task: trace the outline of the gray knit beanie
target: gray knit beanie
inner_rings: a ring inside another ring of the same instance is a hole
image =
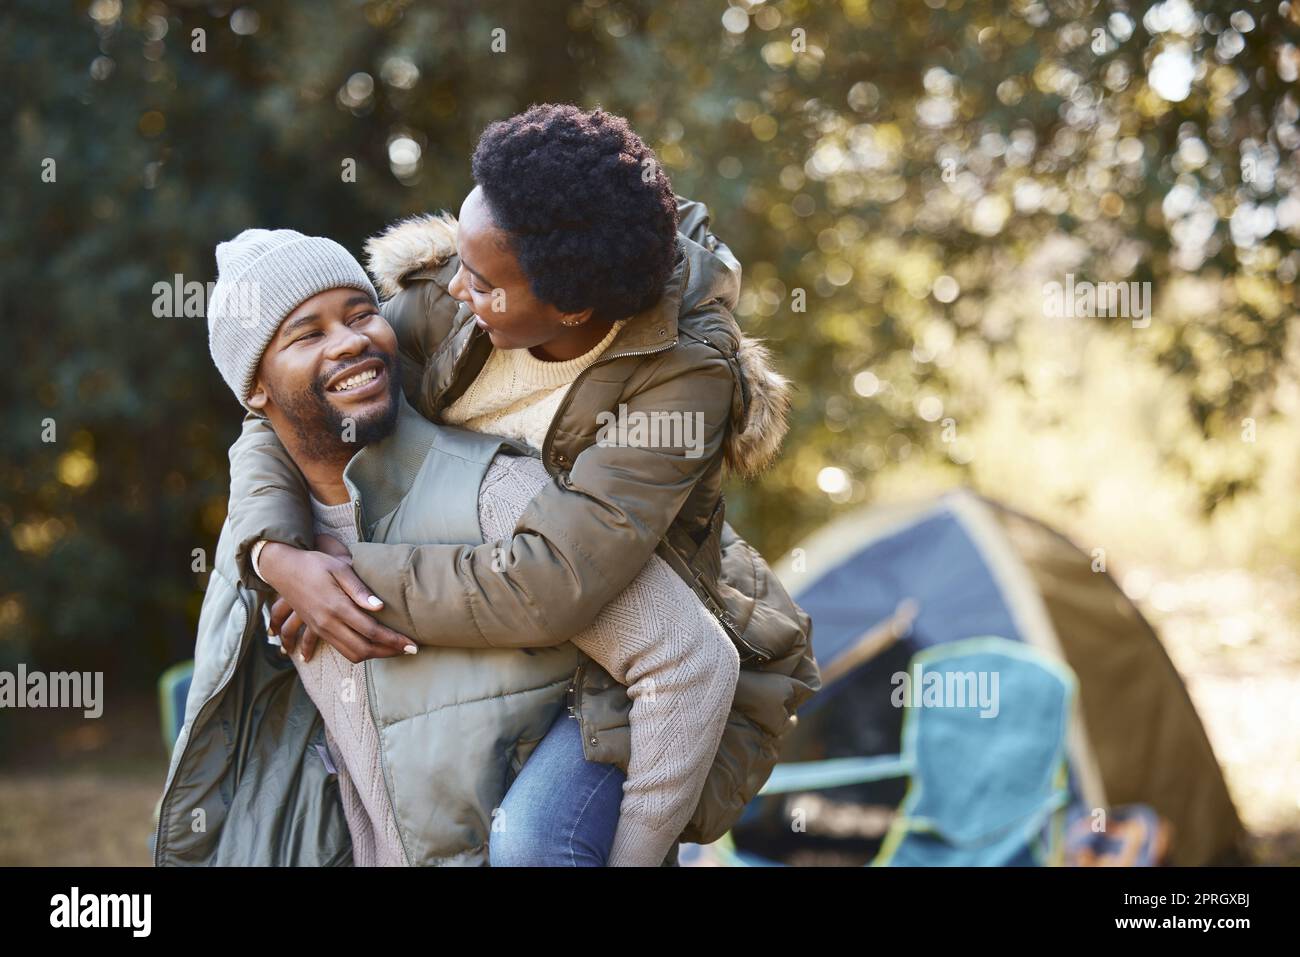
[[[240,402],[248,408],[247,402],[263,352],[285,319],[300,304],[318,293],[337,287],[357,288],[378,301],[375,289],[361,265],[344,247],[326,237],[309,237],[293,230],[249,229],[216,247],[218,278],[207,307],[210,349],[217,368]]]

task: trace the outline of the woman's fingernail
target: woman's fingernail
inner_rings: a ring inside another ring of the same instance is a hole
[[[376,596],[370,595],[367,599],[368,604],[373,608],[380,608],[383,604],[382,600]]]
[[[409,644],[404,647],[404,653],[409,655],[413,655],[417,654],[418,650],[417,646],[413,644]]]

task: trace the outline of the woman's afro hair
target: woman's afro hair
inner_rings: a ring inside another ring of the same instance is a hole
[[[632,131],[625,119],[598,109],[588,112],[571,105],[541,104],[488,127],[480,137],[472,158],[473,178],[482,189],[495,224],[504,231],[537,297],[565,313],[593,309],[593,319],[611,321],[632,316],[656,303],[675,266],[677,215],[675,193],[653,151]]]

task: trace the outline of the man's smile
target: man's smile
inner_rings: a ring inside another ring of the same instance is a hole
[[[332,390],[336,392],[347,392],[358,387],[366,385],[375,379],[378,374],[377,370],[368,370],[357,374],[345,380]]]
[[[386,373],[385,364],[379,359],[371,358],[355,364],[332,377],[326,386],[326,390],[331,396],[344,397],[350,400],[372,397],[381,393],[386,387]]]

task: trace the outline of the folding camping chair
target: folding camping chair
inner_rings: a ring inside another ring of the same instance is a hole
[[[914,655],[908,668],[909,681],[936,674],[945,689],[971,688],[968,675],[985,676],[987,689],[997,675],[996,715],[976,704],[908,707],[903,716],[901,754],[825,760],[778,765],[759,795],[814,791],[905,776],[910,784],[872,865],[877,866],[997,866],[1061,864],[1064,815],[1069,796],[1065,737],[1076,681],[1069,668],[1025,644],[996,637],[980,637],[930,647]],[[736,848],[730,833],[714,846],[721,863],[740,866],[767,866],[773,863]]]
[[[186,701],[193,675],[194,662],[190,660],[173,665],[161,675],[158,684],[160,712],[160,722],[164,743],[169,756],[179,735],[184,720]]]
[[[170,758],[183,724],[188,693],[192,682],[194,666],[193,659],[171,666],[160,677],[158,683],[160,722],[164,746]],[[150,856],[154,853],[158,820],[162,798],[161,794],[155,804],[153,815],[153,825],[147,836],[147,845]]]

